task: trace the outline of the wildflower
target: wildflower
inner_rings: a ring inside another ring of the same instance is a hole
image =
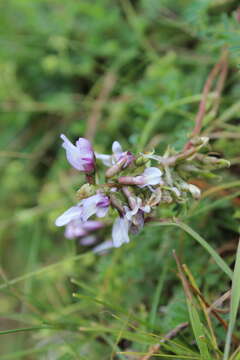
[[[147,167],[141,175],[135,177],[131,176],[123,176],[118,179],[118,182],[122,184],[131,185],[137,185],[141,187],[144,187],[150,185],[154,185],[163,184],[162,176],[162,172],[159,168],[153,167]]]
[[[126,206],[124,207],[125,215],[117,218],[114,223],[112,230],[112,235],[113,243],[114,247],[120,247],[124,243],[129,243],[129,231],[131,230],[132,233],[138,233],[140,229],[144,226],[144,212],[148,213],[152,210],[149,205],[143,206],[142,200],[138,196],[135,203],[135,207],[131,210]]]
[[[76,143],[76,146],[73,145],[66,136],[62,134],[61,138],[63,141],[62,147],[66,150],[66,156],[68,161],[74,168],[78,170],[86,173],[90,173],[94,171],[95,167],[95,161],[94,154],[91,143],[86,139],[84,138],[79,138]]]
[[[82,206],[83,211],[82,213],[82,217],[83,221],[85,221],[90,217],[95,214],[96,214],[97,217],[104,217],[107,213],[109,208],[110,202],[109,197],[101,193],[97,193],[99,194],[94,195],[82,200],[79,204]]]
[[[104,217],[107,213],[109,207],[110,201],[108,197],[101,193],[97,194],[89,197],[79,202],[77,206],[72,207],[65,212],[57,218],[55,222],[56,226],[63,226],[68,224],[74,220],[80,220],[85,223],[91,216],[96,214],[97,217]]]
[[[74,206],[70,208],[57,218],[55,222],[55,225],[59,227],[64,226],[71,222],[72,221],[81,219],[82,215],[82,208],[79,206]]]
[[[111,155],[101,154],[95,153],[96,158],[102,161],[104,165],[110,167],[120,162],[121,168],[125,168],[131,164],[134,159],[134,157],[131,152],[127,151],[124,152],[119,142],[115,141],[114,141],[112,145],[112,150],[113,154]]]
[[[90,221],[82,222],[82,220],[80,219],[76,219],[71,221],[67,224],[65,231],[65,237],[69,239],[72,239],[80,237],[86,236],[93,231],[97,230],[103,227],[103,225],[101,222],[97,221]]]
[[[66,226],[65,235],[68,239],[79,238],[81,245],[90,245],[97,244],[98,238],[90,233],[104,226],[101,222],[90,218],[94,216],[101,218],[106,216],[110,207],[119,213],[119,217],[114,220],[112,228],[112,239],[94,247],[93,252],[101,252],[112,247],[118,247],[130,241],[129,233],[136,234],[142,229],[146,220],[146,214],[150,214],[156,206],[183,202],[189,199],[188,193],[197,200],[200,196],[201,192],[198,187],[187,182],[191,174],[204,174],[207,170],[211,175],[210,170],[229,165],[226,160],[208,156],[199,152],[202,146],[207,144],[208,138],[202,137],[197,137],[188,142],[184,149],[178,153],[168,148],[163,156],[155,155],[154,151],[146,154],[139,153],[134,156],[131,152],[122,150],[120,143],[115,141],[112,146],[112,155],[94,153],[90,141],[80,137],[74,146],[65,135],[61,135],[67,158],[70,164],[76,169],[85,173],[88,183],[81,186],[77,193],[78,204],[70,208],[56,219],[55,226]],[[94,180],[92,173],[95,169],[95,157],[100,160],[108,167],[105,173],[105,179],[98,175]],[[153,160],[159,162],[156,167],[150,166]],[[116,175],[124,170],[124,176],[118,175],[118,180]],[[146,186],[150,191],[145,191]]]
[[[133,216],[137,214],[139,211],[140,209],[143,212],[149,213],[151,210],[150,206],[148,205],[146,205],[144,206],[141,198],[137,197],[135,199],[135,205],[133,209],[131,210],[126,211],[126,218],[129,220],[131,220]],[[125,209],[127,208],[126,206]],[[133,204],[133,201],[132,202]]]
[[[130,223],[126,217],[125,216],[123,217],[117,217],[113,225],[112,232],[112,238],[114,247],[118,248],[119,247],[124,243],[128,243],[130,241],[129,238],[128,232],[129,230]]]
[[[113,248],[113,242],[111,240],[107,240],[93,248],[93,252],[97,254],[101,254],[106,252],[108,250],[112,248]]]

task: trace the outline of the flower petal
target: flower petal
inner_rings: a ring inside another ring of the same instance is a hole
[[[76,142],[76,146],[78,150],[79,150],[82,156],[82,158],[86,157],[89,158],[93,158],[94,156],[93,150],[90,141],[84,138],[79,138]]]
[[[101,160],[104,165],[109,167],[112,166],[112,156],[110,155],[104,154],[100,154],[95,152],[95,156],[97,160],[98,159]]]
[[[114,141],[112,145],[112,150],[113,154],[118,158],[115,160],[119,160],[118,159],[122,154],[123,152],[121,144],[117,141]]]
[[[80,241],[80,244],[84,246],[90,246],[96,243],[97,241],[97,240],[96,236],[92,235],[87,236],[83,237]]]
[[[103,227],[104,226],[102,222],[98,221],[87,221],[82,225],[84,229],[85,230],[89,232],[90,231],[94,231],[99,229]]]
[[[106,240],[106,241],[100,244],[93,248],[93,252],[97,254],[100,253],[102,253],[108,250],[109,249],[113,248],[113,244],[111,240]]]
[[[97,218],[98,217],[105,217],[109,209],[109,206],[105,207],[98,207],[96,211]]]
[[[92,172],[94,170],[95,164],[94,155],[93,150],[91,144],[88,140],[83,138],[79,138],[77,142],[75,147],[64,134],[61,134],[61,138],[63,141],[62,147],[66,150],[66,155],[67,159],[72,166],[76,169],[80,171],[88,172]]]
[[[130,221],[133,216],[137,214],[138,211],[142,205],[142,201],[141,198],[137,197],[135,199],[135,204],[134,209],[130,210],[127,211],[125,217],[126,215],[126,218]]]
[[[83,222],[87,221],[89,217],[90,217],[96,213],[97,209],[97,204],[101,199],[101,195],[99,194],[95,194],[97,195],[94,195],[82,200],[79,204],[83,209],[82,214],[82,218]]]
[[[87,235],[87,231],[83,228],[83,224],[81,220],[74,220],[67,224],[67,225],[65,229],[65,233],[64,234],[67,239],[74,239],[78,237],[81,237]]]
[[[201,190],[196,186],[192,184],[189,184],[188,188],[190,192],[194,199],[199,199],[201,195]]]
[[[162,182],[162,172],[159,168],[153,167],[149,167],[145,169],[142,175],[145,179],[145,183],[144,186],[147,185],[154,185],[161,184]]]
[[[78,219],[80,219],[82,215],[82,210],[79,206],[75,206],[70,208],[56,219],[55,224],[57,226],[62,226],[66,225],[73,220]]]
[[[63,142],[62,146],[66,151],[66,156],[69,163],[76,169],[80,171],[84,171],[84,166],[83,168],[84,163],[82,159],[81,153],[77,147],[72,144],[66,136],[62,134],[61,137],[62,138],[64,142]]]
[[[125,217],[123,218],[118,217],[115,221],[113,225],[112,232],[113,245],[118,248],[119,247],[124,243],[128,243],[130,241],[129,238],[128,233],[129,227],[129,223],[127,219]]]

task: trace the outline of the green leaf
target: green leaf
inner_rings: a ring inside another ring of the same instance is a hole
[[[239,284],[240,274],[240,243],[239,241],[238,247],[235,266],[233,275],[232,286],[232,291],[230,307],[230,316],[228,330],[226,338],[226,340],[224,352],[224,356],[223,360],[227,360],[229,356],[233,331],[235,325],[240,299],[240,288]]]
[[[192,302],[188,299],[187,298],[187,303],[188,307],[190,320],[195,338],[197,344],[201,354],[202,360],[211,360],[211,357],[208,348],[204,332],[203,324],[201,323],[199,315],[196,308]]]

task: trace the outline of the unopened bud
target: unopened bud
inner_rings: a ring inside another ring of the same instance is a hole
[[[162,191],[160,187],[158,187],[158,189],[157,187],[153,193],[152,193],[150,198],[147,202],[147,206],[148,205],[151,207],[155,206],[159,204],[162,198]]]
[[[77,192],[77,199],[80,200],[87,198],[95,194],[96,192],[96,187],[93,185],[87,183],[83,185],[82,185],[80,189]]]
[[[209,139],[208,137],[196,137],[192,139],[191,140],[192,145],[199,147],[205,146],[208,143]]]
[[[189,190],[194,199],[199,199],[201,195],[201,190],[196,186],[192,184],[189,184]]]
[[[107,178],[110,178],[114,176],[119,173],[123,169],[130,165],[134,159],[133,155],[130,152],[129,154],[127,153],[128,154],[123,157],[115,164],[108,169],[105,174]]]
[[[138,166],[140,166],[145,165],[148,161],[149,163],[149,158],[148,158],[143,155],[141,156],[140,156],[135,160],[135,164]]]
[[[193,198],[195,199],[199,199],[201,195],[201,190],[196,186],[192,184],[187,184],[189,183],[182,182],[180,186],[183,191],[185,191],[190,192]]]

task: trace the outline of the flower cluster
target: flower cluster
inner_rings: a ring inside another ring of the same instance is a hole
[[[200,189],[188,180],[197,176],[213,177],[212,170],[226,166],[229,166],[229,162],[205,152],[209,139],[205,137],[195,137],[184,150],[178,153],[169,147],[163,156],[156,155],[154,152],[133,154],[123,150],[119,142],[115,141],[112,146],[112,155],[94,153],[91,143],[86,138],[79,138],[74,146],[65,135],[61,135],[63,142],[62,146],[66,151],[67,160],[77,170],[86,174],[86,183],[78,190],[77,195],[79,201],[77,205],[72,207],[56,219],[56,226],[65,226],[65,236],[70,239],[78,238],[83,239],[83,243],[89,242],[91,233],[113,222],[112,229],[112,242],[110,246],[119,247],[123,244],[129,242],[129,233],[136,234],[142,229],[146,220],[150,219],[157,207],[162,205],[187,202],[190,198],[199,199],[201,193]],[[105,182],[100,184],[98,180],[96,161],[102,162],[107,168],[105,172]],[[99,221],[100,217],[103,221]]]

